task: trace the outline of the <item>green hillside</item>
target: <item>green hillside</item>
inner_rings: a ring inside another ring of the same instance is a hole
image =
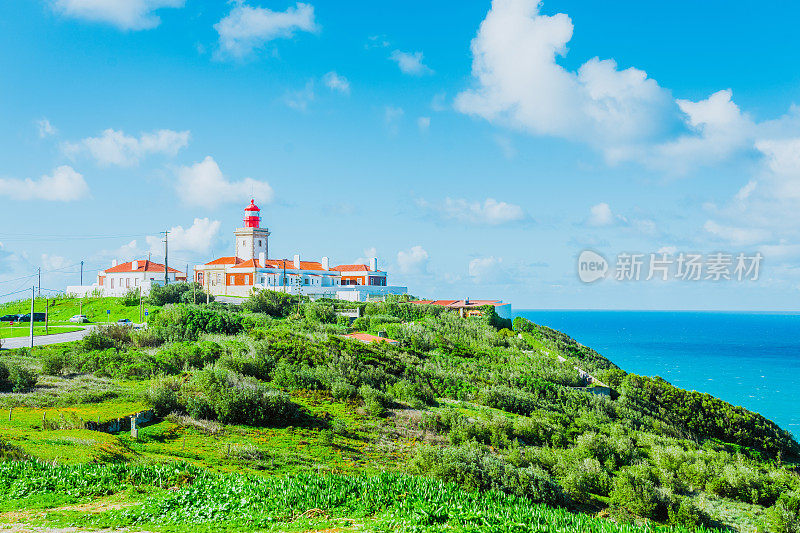
[[[169,531],[191,527],[203,530],[584,531],[800,531],[800,447],[792,436],[764,417],[704,394],[677,389],[661,379],[629,375],[601,355],[554,330],[518,318],[512,324],[493,315],[464,319],[446,309],[401,302],[359,304],[363,315],[353,323],[335,312],[357,304],[332,301],[310,302],[266,292],[237,306],[174,304],[159,309],[147,330],[107,326],[78,343],[2,352],[0,408],[0,456],[0,522],[38,526],[127,527]],[[89,427],[151,408],[158,418],[139,428],[139,434],[94,432]],[[365,344],[342,336],[355,330],[386,336],[399,342]]]

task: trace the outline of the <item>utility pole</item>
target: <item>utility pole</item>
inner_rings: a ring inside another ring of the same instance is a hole
[[[30,348],[34,348],[34,305],[35,293],[36,287],[32,287],[32,297],[31,301],[30,320],[29,325],[30,323]]]
[[[45,335],[49,335],[49,300],[46,296],[45,301],[46,305],[45,320]]]
[[[165,254],[165,276],[164,285],[168,285],[169,282],[168,277],[168,235],[169,231],[163,231],[164,236]]]
[[[83,283],[83,275],[84,261],[81,261],[80,264],[80,284],[82,287]]]
[[[41,297],[41,269],[40,267],[37,269],[38,281],[37,285],[38,289],[37,296],[40,297]]]

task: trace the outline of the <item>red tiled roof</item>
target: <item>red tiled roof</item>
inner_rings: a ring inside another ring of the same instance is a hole
[[[506,305],[500,300],[474,300],[470,299],[468,304],[465,300],[423,300],[411,301],[410,303],[418,304],[435,305],[458,308],[463,307],[477,307],[485,305],[491,305],[495,306]]]
[[[368,265],[358,264],[350,264],[348,265],[341,265],[332,267],[331,270],[342,271],[369,271]]]
[[[138,260],[137,269],[133,270],[132,265],[133,261],[119,264],[105,270],[105,273],[115,273],[138,272],[165,272],[165,264],[156,263],[149,260]],[[171,273],[183,274],[182,272],[170,267],[168,271]]]
[[[382,342],[386,342],[390,344],[397,344],[398,341],[390,338],[376,336],[368,333],[358,332],[354,332],[354,333],[343,335],[343,337],[358,340],[365,343]]]
[[[241,263],[243,260],[237,257],[231,256],[221,257],[217,259],[210,261],[204,265],[226,265],[231,264],[235,265]]]
[[[233,268],[260,268],[258,259],[249,259],[251,260],[244,261],[238,260],[242,262],[240,262],[236,264]]]
[[[346,272],[370,272],[370,268],[366,265],[360,264],[352,264],[348,265],[341,265],[330,268],[332,270]],[[383,273],[383,271],[379,270],[377,272]]]

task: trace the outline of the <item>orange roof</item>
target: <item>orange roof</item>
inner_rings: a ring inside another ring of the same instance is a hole
[[[330,268],[332,270],[350,272],[358,271],[365,272],[371,271],[367,265],[359,264],[351,264],[347,265],[341,265]],[[378,270],[377,272],[383,272]]]
[[[390,338],[376,336],[368,333],[358,332],[354,332],[354,333],[343,335],[343,337],[358,340],[365,343],[382,342],[386,342],[390,344],[396,344],[399,342]]]
[[[295,269],[294,263],[292,260],[284,259],[267,259],[266,261],[265,268],[290,269]],[[321,262],[309,261],[300,261],[300,270],[315,270],[319,271],[323,270]]]
[[[231,264],[235,265],[241,263],[242,259],[232,256],[228,256],[226,257],[222,257],[214,260],[205,264],[206,265],[224,265]]]
[[[259,268],[259,261],[256,259],[251,259],[246,261],[238,260],[241,261],[237,263],[233,268]]]
[[[149,260],[138,260],[137,268],[134,270],[132,266],[133,261],[122,263],[105,270],[105,273],[149,272],[165,272],[165,264],[156,263]],[[182,274],[182,272],[170,267],[168,271],[172,273]]]
[[[495,306],[506,305],[500,300],[474,300],[470,299],[468,303],[464,300],[423,300],[411,301],[410,303],[418,304],[437,305],[447,307],[459,308],[464,307],[477,307],[485,305],[490,305]]]

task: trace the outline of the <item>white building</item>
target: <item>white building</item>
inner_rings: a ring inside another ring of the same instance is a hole
[[[163,285],[165,281],[165,269],[168,282],[181,282],[187,280],[187,274],[172,268],[166,269],[164,264],[156,263],[147,259],[140,259],[119,264],[114,260],[110,268],[98,272],[97,281],[91,285],[68,286],[66,290],[67,294],[71,294],[81,297],[88,295],[109,296],[123,296],[132,289],[140,289],[143,296],[148,296],[153,285]]]
[[[388,294],[405,294],[408,288],[388,285],[386,272],[378,269],[377,258],[372,258],[369,265],[362,264],[331,266],[328,257],[323,257],[321,261],[301,261],[299,254],[292,259],[268,259],[268,229],[260,227],[260,211],[252,200],[245,210],[245,227],[235,230],[235,255],[219,258],[195,267],[194,280],[203,286],[206,291],[213,295],[247,297],[255,290],[270,290],[316,297],[326,297],[356,301],[379,298]]]

